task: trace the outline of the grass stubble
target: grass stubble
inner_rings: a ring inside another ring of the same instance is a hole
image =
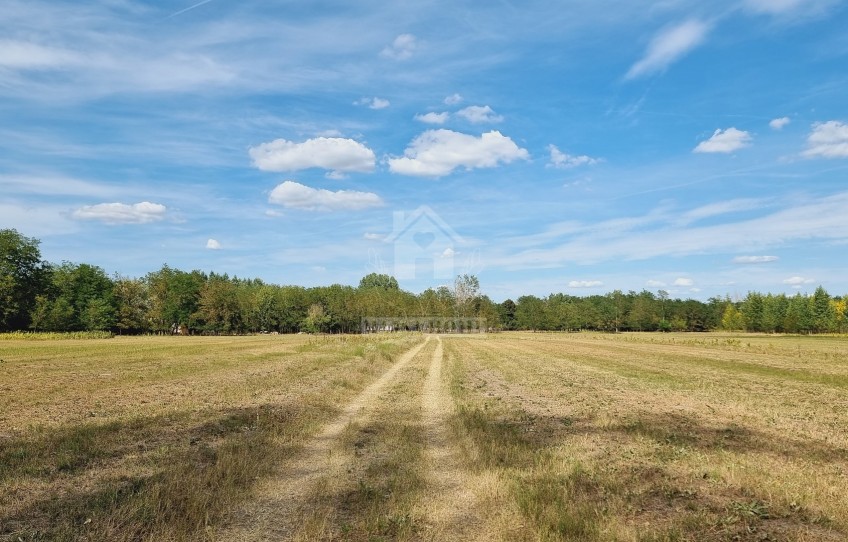
[[[652,345],[650,335],[548,334],[504,334],[485,341],[446,340],[460,430],[467,432],[478,448],[476,469],[496,473],[505,483],[527,522],[528,538],[536,540],[625,540],[642,541],[795,540],[800,541],[845,540],[848,535],[848,403],[840,378],[848,367],[846,358],[832,353],[847,346],[844,340],[792,340],[746,337],[694,345],[690,335],[669,336]],[[798,357],[799,347],[808,355]]]
[[[401,336],[375,338],[347,337],[268,336],[220,338],[122,338],[106,341],[4,342],[0,355],[0,507],[0,541],[58,540],[210,540],[240,502],[249,498],[256,482],[274,474],[322,424],[339,413],[340,407],[390,366],[397,356],[421,338]]]
[[[848,535],[848,364],[846,339],[684,334],[557,334],[503,333],[481,341],[458,337],[385,336],[381,337],[121,338],[110,341],[6,341],[0,349],[0,540],[257,540],[274,538],[273,513],[284,514],[281,540],[490,540],[683,541],[844,540]],[[300,478],[296,508],[263,501],[262,487],[282,488]],[[258,528],[233,532],[256,519]]]

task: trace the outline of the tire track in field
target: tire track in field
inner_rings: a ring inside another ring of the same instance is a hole
[[[377,400],[379,393],[395,379],[399,371],[408,365],[430,341],[429,335],[425,341],[409,350],[393,365],[346,406],[341,415],[324,427],[319,434],[308,442],[293,461],[283,469],[280,475],[260,484],[255,499],[237,513],[230,527],[217,534],[217,540],[238,541],[277,541],[290,539],[297,529],[296,523],[301,515],[303,505],[307,502],[310,492],[320,479],[328,473],[340,471],[344,466],[345,460],[342,453],[334,453],[335,446],[346,427],[353,422],[361,423],[367,419],[371,408]]]
[[[455,407],[451,396],[442,381],[442,369],[444,357],[442,341],[438,338],[422,393],[423,421],[427,436],[428,450],[428,495],[425,514],[428,520],[428,539],[441,541],[450,540],[472,540],[485,534],[479,528],[483,520],[478,512],[478,499],[474,490],[475,486],[463,462],[462,451],[450,433],[450,420],[455,414]]]

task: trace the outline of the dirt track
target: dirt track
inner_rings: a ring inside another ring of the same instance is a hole
[[[218,533],[216,538],[220,540],[265,541],[289,540],[295,537],[303,519],[308,513],[307,507],[310,497],[321,489],[317,486],[329,480],[345,477],[346,472],[350,472],[351,454],[343,448],[342,437],[346,428],[367,423],[380,399],[381,394],[398,379],[398,374],[413,363],[431,340],[429,336],[425,341],[409,350],[392,366],[345,407],[341,415],[327,425],[287,464],[282,467],[279,475],[260,484],[255,498],[235,514],[228,528]],[[441,341],[436,337],[438,345],[434,353],[424,395],[428,426],[434,426],[431,435],[436,447],[433,456],[440,458],[446,455],[445,448],[446,437],[444,427],[434,428],[443,423],[446,397],[439,382],[442,352]]]

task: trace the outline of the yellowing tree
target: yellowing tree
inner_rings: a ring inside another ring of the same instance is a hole
[[[732,303],[728,303],[723,314],[721,322],[722,329],[731,331],[744,329],[744,317]]]

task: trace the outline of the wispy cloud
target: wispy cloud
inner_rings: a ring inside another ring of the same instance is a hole
[[[188,7],[173,13],[166,17],[168,19],[175,17],[197,8],[209,3],[214,0],[203,0],[199,2],[192,5]]]
[[[738,256],[733,258],[732,262],[736,264],[748,265],[753,264],[763,264],[777,262],[780,258],[776,256],[764,255],[756,255],[754,256]]]
[[[73,212],[72,217],[79,220],[97,220],[111,225],[122,224],[143,224],[160,221],[165,218],[167,210],[165,205],[149,202],[143,202],[134,204],[112,203],[105,203],[82,207]]]
[[[568,288],[593,288],[603,286],[603,282],[599,280],[573,280],[568,282]]]
[[[630,68],[626,75],[626,79],[632,79],[662,71],[695,48],[703,43],[710,29],[710,25],[704,22],[696,20],[689,20],[680,24],[664,29],[653,38],[643,57]]]
[[[377,110],[386,109],[391,105],[389,100],[383,98],[375,97],[365,97],[355,102],[354,101],[354,105],[361,105],[366,106],[371,109]]]
[[[799,288],[803,286],[815,283],[815,279],[798,276],[793,276],[783,280],[783,284],[791,286],[794,288]]]
[[[406,60],[412,57],[418,46],[417,39],[413,34],[401,34],[395,38],[391,45],[384,48],[381,52],[381,56],[396,60]]]
[[[444,103],[447,105],[457,105],[463,101],[463,98],[460,94],[456,93],[449,96],[448,96],[444,99]]]
[[[584,155],[571,155],[561,152],[555,145],[551,144],[547,146],[550,153],[550,159],[549,166],[561,169],[565,169],[572,168],[584,165],[592,165],[596,164],[601,160]]]
[[[504,120],[503,116],[497,114],[490,106],[486,105],[487,106],[469,106],[456,112],[456,115],[467,120],[472,123],[476,124],[487,123],[498,123]]]
[[[561,267],[569,263],[588,264],[620,260],[645,260],[660,257],[674,257],[702,254],[723,254],[755,250],[775,246],[789,247],[793,242],[802,242],[808,245],[817,241],[836,242],[848,240],[848,215],[844,211],[848,203],[848,191],[828,197],[804,200],[754,218],[745,217],[716,224],[700,226],[679,225],[679,217],[664,211],[638,217],[622,218],[591,224],[569,222],[547,233],[502,240],[497,251],[501,256],[491,255],[487,262],[491,265],[501,265],[513,269]]]

